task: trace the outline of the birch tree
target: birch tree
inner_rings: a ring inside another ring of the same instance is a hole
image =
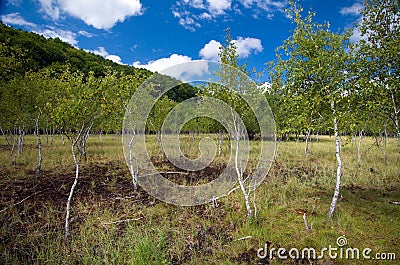
[[[399,84],[400,80],[400,4],[398,0],[365,0],[362,12],[362,18],[359,26],[359,30],[363,38],[360,41],[357,46],[358,57],[360,57],[359,71],[359,75],[364,79],[361,83],[364,87],[371,90],[370,98],[374,100],[374,104],[379,107],[379,112],[382,112],[392,123],[398,138],[398,143],[400,146],[400,88]]]
[[[108,113],[107,109],[108,105],[104,96],[104,92],[101,80],[94,77],[93,73],[87,75],[77,72],[71,73],[68,69],[60,75],[51,80],[52,86],[54,90],[54,97],[50,101],[52,112],[52,121],[60,128],[64,128],[63,132],[71,145],[71,152],[75,168],[75,177],[68,196],[66,208],[65,229],[65,237],[68,243],[70,236],[70,214],[72,198],[76,187],[78,183],[79,173],[81,162],[86,160],[87,142],[91,128],[97,122]]]
[[[210,96],[221,100],[228,104],[231,108],[231,127],[228,131],[229,142],[233,151],[235,172],[239,185],[239,187],[242,192],[247,212],[247,217],[250,218],[254,216],[254,211],[251,206],[250,197],[251,188],[244,176],[244,163],[246,154],[242,154],[244,144],[248,139],[247,133],[249,129],[257,130],[255,118],[252,111],[238,93],[246,91],[243,84],[249,84],[242,80],[245,76],[238,76],[238,72],[245,70],[245,66],[238,63],[238,58],[237,47],[231,37],[229,28],[226,31],[225,44],[221,46],[219,54],[221,64],[215,75],[220,76],[222,85],[218,84],[211,84],[203,92],[205,96]],[[240,117],[241,121],[238,120]],[[255,197],[254,200],[255,207]]]
[[[335,148],[335,156],[337,161],[336,178],[336,183],[333,196],[328,215],[329,217],[333,217],[340,190],[342,171],[341,144],[339,136],[342,124],[344,124],[345,115],[349,110],[349,100],[351,93],[347,84],[348,65],[351,57],[347,52],[349,45],[349,34],[342,34],[331,32],[329,23],[319,24],[313,21],[314,13],[309,11],[306,17],[302,17],[302,8],[292,2],[292,7],[288,10],[288,14],[296,25],[292,35],[278,49],[277,60],[275,72],[278,73],[276,77],[283,85],[280,89],[280,93],[286,98],[291,98],[294,100],[301,98],[301,108],[292,112],[295,118],[302,119],[302,112],[313,114],[315,113],[322,117],[326,120],[330,120],[334,136]],[[286,106],[290,108],[292,105]]]

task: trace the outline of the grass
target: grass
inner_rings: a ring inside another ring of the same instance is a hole
[[[43,176],[38,179],[34,177],[37,155],[34,136],[26,136],[25,148],[15,165],[11,165],[4,139],[0,139],[1,172],[0,177],[0,264],[266,264],[266,260],[257,259],[257,250],[269,242],[269,248],[284,249],[312,247],[318,251],[330,245],[336,248],[336,239],[344,234],[350,247],[362,249],[371,248],[373,253],[383,252],[394,253],[400,260],[400,206],[391,202],[400,200],[400,150],[395,139],[390,139],[386,146],[387,164],[380,147],[374,146],[373,138],[365,138],[362,147],[362,166],[357,167],[357,144],[343,136],[342,158],[344,163],[341,194],[333,220],[326,219],[333,192],[336,166],[333,139],[326,136],[313,139],[309,155],[304,154],[304,142],[279,142],[278,155],[265,180],[256,191],[258,218],[247,220],[244,201],[239,190],[219,200],[219,206],[215,209],[211,204],[189,207],[169,205],[149,196],[143,190],[133,191],[127,166],[124,161],[120,138],[110,135],[101,137],[93,135],[89,139],[88,161],[83,165],[78,186],[72,205],[72,237],[70,244],[66,245],[63,235],[66,199],[74,176],[74,167],[68,144],[63,145],[59,136],[54,137],[53,144],[44,148]],[[276,257],[268,262],[272,264],[364,264],[366,260],[330,259],[327,255],[323,260],[281,260]],[[150,136],[149,141],[153,159],[166,171],[171,165],[162,162],[155,136]],[[196,158],[200,152],[194,147],[189,135],[183,141],[183,153]],[[368,264],[395,264],[395,261],[382,261],[370,260]],[[304,212],[312,229],[306,232],[303,220]],[[224,156],[229,157],[226,140],[223,147]],[[221,164],[224,159],[218,158],[212,163]],[[249,163],[255,163],[252,156]],[[254,149],[259,145],[253,142]]]

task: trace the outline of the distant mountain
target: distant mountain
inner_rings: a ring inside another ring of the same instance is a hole
[[[46,38],[38,34],[13,28],[4,24],[0,20],[0,81],[6,82],[16,77],[21,76],[30,71],[35,72],[43,68],[50,66],[57,67],[57,65],[69,64],[71,71],[79,71],[86,73],[93,71],[95,76],[99,77],[103,76],[105,71],[109,68],[113,70],[127,74],[134,74],[145,78],[150,76],[152,72],[145,69],[141,69],[126,65],[121,65],[97,55],[75,47],[57,38]],[[167,96],[171,99],[177,102],[196,96],[198,90],[189,84],[182,84],[177,87],[167,92]],[[172,77],[166,77],[167,80]]]
[[[62,64],[68,63],[73,71],[79,70],[85,73],[92,71],[98,76],[102,76],[107,67],[111,67],[111,69],[128,74],[131,74],[137,71],[141,71],[145,75],[151,75],[150,71],[143,69],[137,69],[132,66],[122,65],[116,63],[101,56],[76,48],[69,44],[62,41],[58,38],[46,38],[38,34],[17,29],[15,29],[0,22],[0,50],[1,64],[2,68],[7,67],[12,67],[19,66],[13,71],[9,71],[9,76],[4,76],[5,79],[9,78],[14,74],[21,74],[27,71],[37,71],[43,68],[57,63]]]

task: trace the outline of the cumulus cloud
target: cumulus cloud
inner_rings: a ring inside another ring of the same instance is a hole
[[[111,1],[107,0],[87,0],[83,1],[79,0],[39,0],[41,5],[41,11],[47,14],[51,18],[55,20],[59,19],[61,12],[71,15],[84,21],[88,25],[90,25],[98,29],[111,29],[116,23],[125,21],[125,19],[131,16],[142,15],[142,5],[140,0],[115,0]]]
[[[263,50],[262,44],[260,39],[253,38],[247,37],[248,38],[239,37],[235,40],[233,40],[237,48],[237,53],[240,58],[246,58],[252,53],[257,53]],[[221,43],[215,40],[211,40],[200,50],[199,55],[202,59],[217,61],[219,60],[219,48],[221,47]]]
[[[257,53],[262,51],[263,49],[260,39],[252,38],[248,37],[246,38],[238,37],[238,39],[234,41],[237,47],[237,52],[240,58],[247,58],[252,52]]]
[[[2,15],[1,18],[2,22],[9,25],[14,25],[23,26],[31,28],[36,27],[36,24],[27,21],[17,12],[13,13],[7,14],[6,15]]]
[[[363,9],[363,5],[360,3],[357,2],[352,5],[353,6],[345,7],[341,8],[339,12],[343,15],[356,15],[356,16],[360,15],[360,11]]]
[[[140,68],[144,68],[154,72],[158,72],[162,74],[168,75],[178,79],[182,81],[192,80],[195,76],[202,76],[209,71],[208,68],[208,64],[206,61],[196,60],[192,60],[192,58],[188,56],[176,54],[172,54],[170,57],[162,58],[148,62],[147,64],[142,64],[138,61],[131,64],[135,67]]]
[[[222,46],[220,42],[213,40],[212,40],[205,44],[204,46],[199,52],[199,56],[204,59],[206,60],[217,61],[219,60],[219,48]]]
[[[101,56],[114,62],[119,64],[123,64],[121,58],[117,55],[110,55],[106,50],[104,47],[98,47],[98,49],[96,50],[88,50],[88,51]]]
[[[165,69],[174,65],[188,62],[192,61],[191,57],[189,57],[184,55],[174,54],[173,54],[169,56],[171,57],[161,58],[156,60],[150,61],[146,64],[142,64],[138,61],[134,62],[132,66],[139,68],[144,68],[154,72],[159,72]]]

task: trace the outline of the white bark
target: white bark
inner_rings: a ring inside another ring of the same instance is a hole
[[[86,153],[86,149],[85,145],[89,135],[90,130],[93,124],[93,122],[87,126],[83,125],[82,126],[78,133],[75,137],[71,138],[67,135],[67,136],[71,143],[71,149],[73,157],[75,168],[75,176],[74,181],[71,187],[67,202],[66,212],[65,227],[65,236],[67,243],[69,242],[70,232],[70,211],[73,194],[78,182],[80,161]],[[77,153],[79,156],[78,158]]]
[[[24,129],[21,129],[21,127],[18,127],[18,135],[17,150],[18,156],[19,158],[23,150],[24,138]]]
[[[245,204],[247,212],[247,216],[248,218],[252,217],[253,213],[251,207],[249,199],[249,193],[246,189],[245,184],[245,182],[243,178],[243,168],[241,167],[241,163],[239,163],[239,141],[241,140],[242,132],[241,128],[239,128],[240,126],[236,123],[236,119],[232,114],[233,118],[233,124],[235,131],[236,148],[235,149],[235,168],[240,188],[243,194],[243,196],[245,200]]]
[[[339,137],[338,124],[336,111],[335,107],[334,102],[331,102],[331,107],[333,112],[334,120],[334,133],[336,152],[337,165],[336,178],[336,183],[334,193],[330,207],[328,216],[331,218],[333,217],[336,206],[339,196],[341,182],[342,168],[342,162],[340,152],[341,154],[341,145]]]
[[[77,186],[79,174],[79,162],[77,159],[75,152],[75,144],[73,144],[72,147],[72,152],[74,160],[75,166],[75,178],[72,186],[71,187],[67,202],[66,214],[65,229],[65,237],[68,243],[69,240],[70,234],[70,221],[69,223],[70,216],[70,212],[71,202],[76,185]]]
[[[139,169],[138,168],[138,164],[136,160],[133,155],[133,142],[135,138],[135,130],[133,127],[132,131],[132,135],[130,140],[128,144],[129,152],[129,166],[132,177],[132,181],[134,188],[134,190],[137,190],[137,177]],[[136,166],[134,169],[134,161]]]

